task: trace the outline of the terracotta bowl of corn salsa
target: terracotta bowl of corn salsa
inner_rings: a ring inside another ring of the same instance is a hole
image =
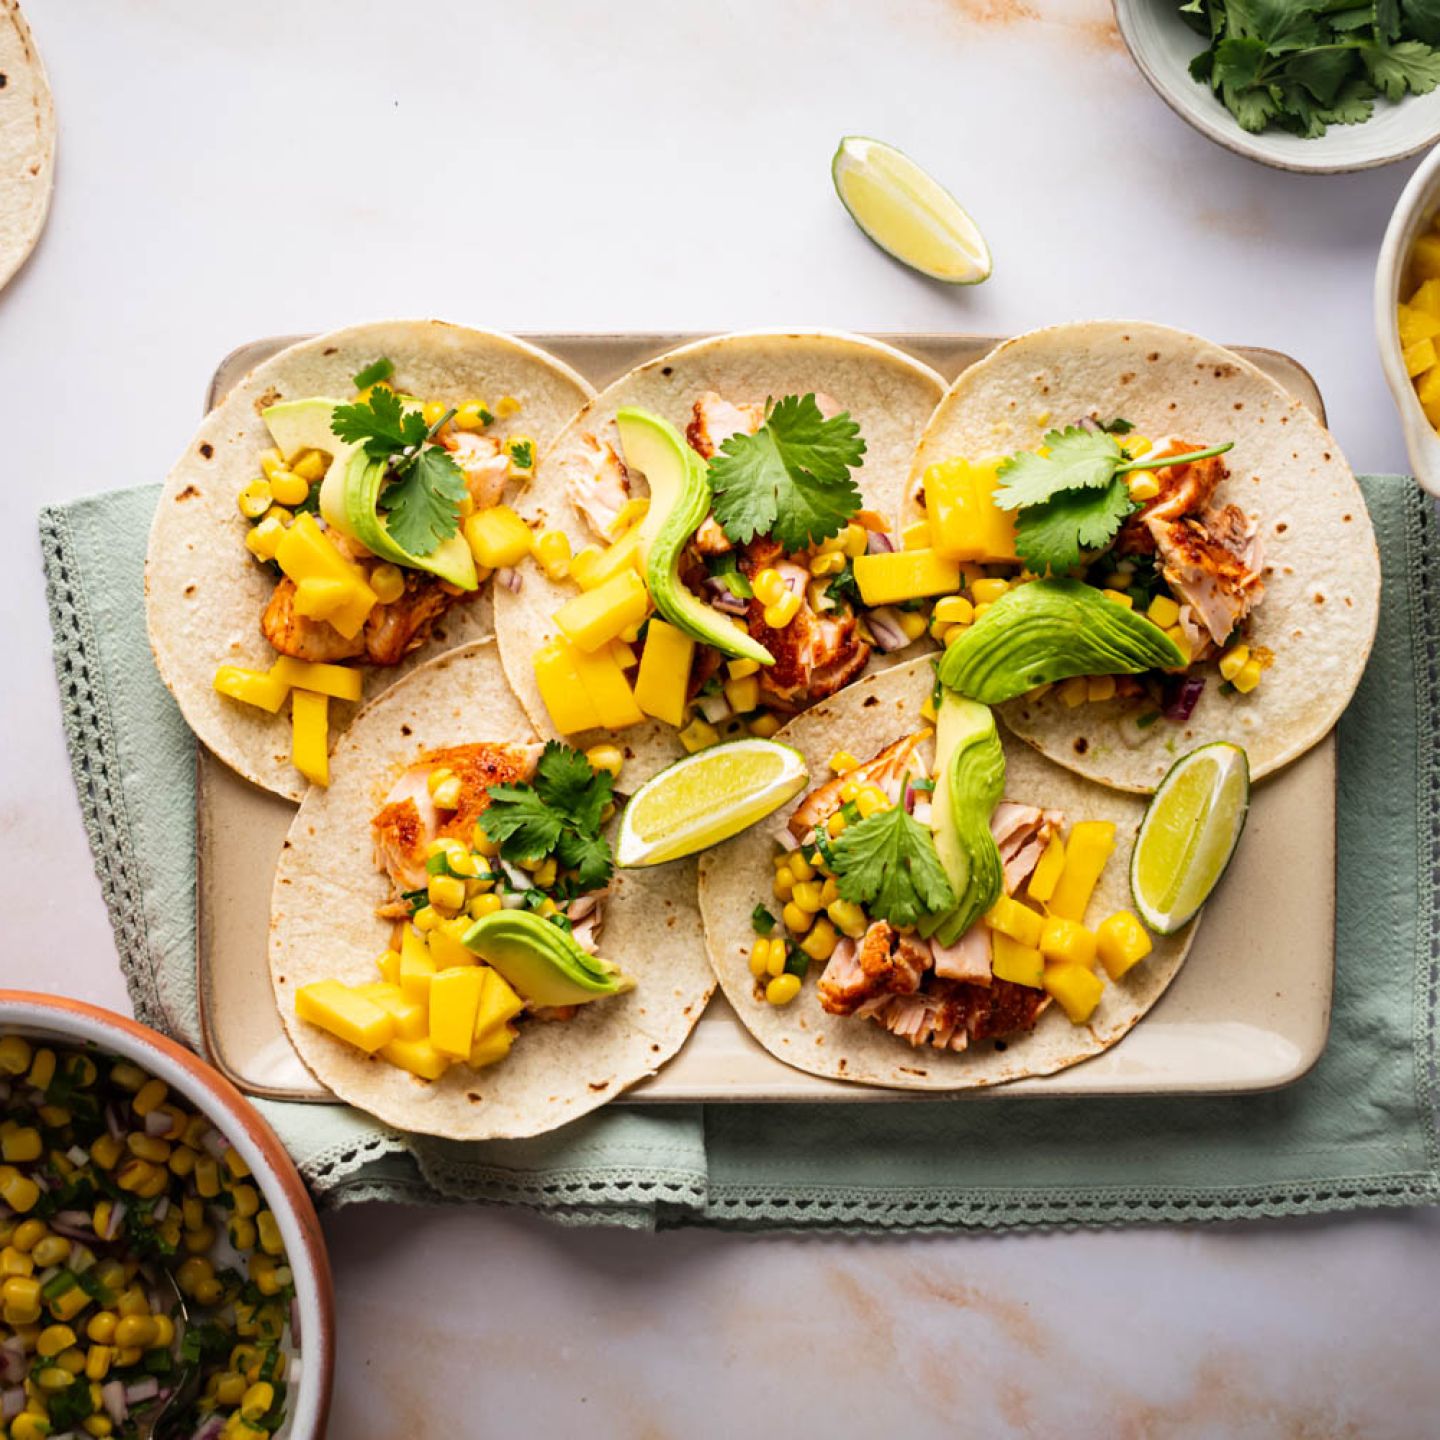
[[[182,1046],[119,1014],[63,998],[0,989],[0,1440],[127,1440],[146,1435],[159,1407],[169,1405],[160,1434],[185,1440],[311,1440],[324,1435],[333,1371],[333,1294],[322,1231],[301,1179],[276,1135],[231,1084]]]

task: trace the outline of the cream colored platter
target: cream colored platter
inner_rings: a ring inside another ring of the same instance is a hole
[[[1124,1041],[1094,1058],[1053,1075],[959,1093],[964,1098],[1242,1092],[1278,1088],[1301,1078],[1320,1056],[1328,1032],[1334,967],[1335,745],[1333,734],[1288,768],[1256,785],[1246,832],[1234,865],[1209,906],[1187,961],[1165,995]],[[248,1095],[322,1103],[331,1098],[302,1065],[285,1036],[275,1008],[266,955],[271,878],[295,807],[245,781],[197,744],[197,970],[204,1042],[210,1061]],[[935,1095],[848,1084],[805,1074],[776,1060],[752,1038],[717,991],[679,1055],[618,1102],[905,1101]],[[536,334],[523,337],[559,356],[600,388],[639,362],[698,335],[658,334]],[[912,333],[879,335],[952,379],[1000,343],[995,337]],[[1324,419],[1323,404],[1314,380],[1298,362],[1276,351],[1236,347]],[[252,342],[226,356],[213,377],[207,404],[212,408],[245,373],[300,335]]]

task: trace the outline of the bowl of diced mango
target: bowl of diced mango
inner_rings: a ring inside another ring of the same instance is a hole
[[[1376,277],[1375,306],[1378,345],[1385,377],[1400,416],[1413,472],[1418,483],[1431,494],[1440,495],[1440,149],[1438,145],[1414,174],[1398,201],[1382,244]]]

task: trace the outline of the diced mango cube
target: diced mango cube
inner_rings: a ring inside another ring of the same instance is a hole
[[[569,646],[573,665],[581,687],[603,727],[613,730],[643,722],[644,716],[636,704],[630,683],[608,648],[593,654],[586,654]]]
[[[476,564],[491,570],[517,566],[532,550],[532,532],[521,517],[509,506],[497,505],[476,511],[464,520],[463,532]]]
[[[1096,932],[1097,950],[1101,963],[1112,980],[1117,980],[1139,961],[1151,952],[1153,945],[1149,935],[1136,917],[1128,911],[1120,911],[1110,916],[1100,924]]]
[[[1017,560],[1014,516],[995,505],[993,499],[1000,459],[972,462],[962,457],[930,465],[925,472],[924,484],[931,541],[937,553],[948,558],[971,561],[1000,562]]]
[[[306,576],[297,583],[293,604],[295,613],[306,618],[328,621],[345,607],[354,594],[354,586],[342,579],[324,576]]]
[[[999,930],[992,933],[992,972],[995,977],[1032,988],[1043,988],[1045,967],[1043,956],[1037,948],[1024,945]]]
[[[1412,247],[1409,258],[1409,271],[1413,280],[1422,281],[1440,278],[1440,234],[1423,234],[1416,239]]]
[[[213,684],[217,693],[277,714],[289,693],[290,686],[272,672],[261,672],[231,665],[221,665],[216,671]]]
[[[1001,895],[985,917],[986,924],[993,930],[1004,934],[1027,948],[1039,947],[1045,920],[1038,912],[1006,895]]]
[[[328,696],[296,688],[292,693],[292,761],[303,776],[314,785],[327,786],[329,778],[328,753]]]
[[[1403,357],[1408,376],[1414,379],[1437,364],[1437,353],[1433,338],[1428,338],[1417,342],[1404,350]]]
[[[364,676],[359,669],[339,664],[303,661],[290,656],[281,656],[271,668],[270,674],[285,684],[346,701],[358,701],[362,696]]]
[[[683,725],[687,691],[695,647],[693,638],[658,617],[653,617],[648,626],[634,690],[635,702],[644,713],[677,728]]]
[[[1044,851],[1031,874],[1027,887],[1029,897],[1044,904],[1051,900],[1065,864],[1065,846],[1059,834],[1055,833],[1051,837]]]
[[[482,967],[482,987],[475,1020],[474,1037],[477,1042],[493,1030],[503,1027],[523,1010],[524,1002],[499,972],[487,967]]]
[[[1401,303],[1397,310],[1397,325],[1402,347],[1407,348],[1426,339],[1431,339],[1440,334],[1440,316],[1414,309]]]
[[[555,614],[555,621],[563,633],[578,650],[593,653],[644,620],[650,609],[650,597],[643,582],[632,568],[625,568],[608,581],[568,600]]]
[[[301,587],[307,579],[336,582],[344,587],[344,595],[332,604],[326,600],[327,613],[324,617],[332,627],[348,639],[357,636],[378,599],[360,567],[340,554],[326,533],[320,529],[313,514],[303,513],[294,520],[278,543],[275,558],[282,572],[296,584],[298,607]],[[334,595],[333,590],[322,586],[326,595]]]
[[[423,1005],[428,1005],[429,989],[436,972],[436,967],[423,937],[408,924],[403,935],[399,969],[399,984],[406,997]]]
[[[1426,279],[1416,290],[1408,302],[1409,308],[1440,319],[1440,279]]]
[[[473,965],[469,967],[441,970],[435,974],[430,985],[429,1006],[429,1039],[432,1046],[441,1053],[458,1059],[468,1057],[474,1040],[476,1018],[483,981],[483,970]]]
[[[1096,955],[1097,941],[1095,934],[1076,921],[1053,914],[1045,919],[1038,946],[1047,961],[1092,966]]]
[[[515,1038],[515,1030],[507,1025],[501,1025],[488,1031],[472,1045],[468,1058],[468,1062],[472,1069],[480,1069],[498,1062],[507,1056]]]
[[[380,1050],[379,1054],[382,1059],[423,1079],[432,1081],[441,1078],[453,1062],[452,1057],[437,1051],[427,1038],[408,1040],[396,1038]]]
[[[639,543],[642,530],[637,526],[629,531],[613,544],[604,550],[588,545],[571,558],[570,577],[584,590],[596,589],[627,569],[639,574]]]
[[[392,1016],[395,1022],[395,1038],[412,1041],[423,1038],[427,1032],[427,1018],[424,1006],[406,997],[398,985],[385,982],[373,982],[354,987],[357,993],[364,994]]]
[[[427,936],[429,953],[438,971],[449,968],[475,966],[478,962],[478,957],[462,943],[461,938],[474,922],[466,915],[440,923]]]
[[[1427,371],[1419,379],[1416,386],[1417,396],[1424,412],[1432,425],[1440,430],[1440,365]]]
[[[907,550],[932,548],[932,536],[930,522],[926,519],[913,522],[902,529],[901,536],[901,548]]]
[[[1074,825],[1066,845],[1065,864],[1048,905],[1051,914],[1082,923],[1096,884],[1114,847],[1116,828],[1114,822],[1098,821],[1081,821]]]
[[[1047,967],[1043,976],[1043,987],[1059,1004],[1073,1024],[1083,1024],[1092,1016],[1103,992],[1103,983],[1091,968],[1076,964],[1062,963]]]
[[[557,639],[537,649],[532,659],[537,686],[552,722],[561,733],[567,735],[601,726],[601,716],[582,687],[575,661],[577,652],[564,639]]]
[[[859,555],[853,560],[854,574],[862,599],[867,606],[887,605],[926,596],[952,594],[959,590],[960,572],[958,561],[941,556],[934,548]]]
[[[400,969],[400,955],[398,951],[388,948],[377,959],[376,963],[383,982],[398,985]]]
[[[368,1053],[373,1053],[391,1041],[396,1034],[394,1017],[372,999],[333,979],[326,979],[299,987],[295,995],[295,1009],[298,1017],[325,1030],[336,1037]]]

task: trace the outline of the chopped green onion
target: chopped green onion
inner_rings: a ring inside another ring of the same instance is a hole
[[[381,381],[389,379],[394,374],[394,366],[392,361],[384,356],[362,369],[351,378],[357,391],[363,391]]]
[[[807,975],[810,962],[810,957],[795,944],[791,943],[787,945],[787,953],[785,965],[785,973],[793,974],[802,979]]]
[[[776,920],[773,914],[762,904],[757,904],[752,913],[752,926],[755,932],[762,936],[768,936],[775,928]]]

